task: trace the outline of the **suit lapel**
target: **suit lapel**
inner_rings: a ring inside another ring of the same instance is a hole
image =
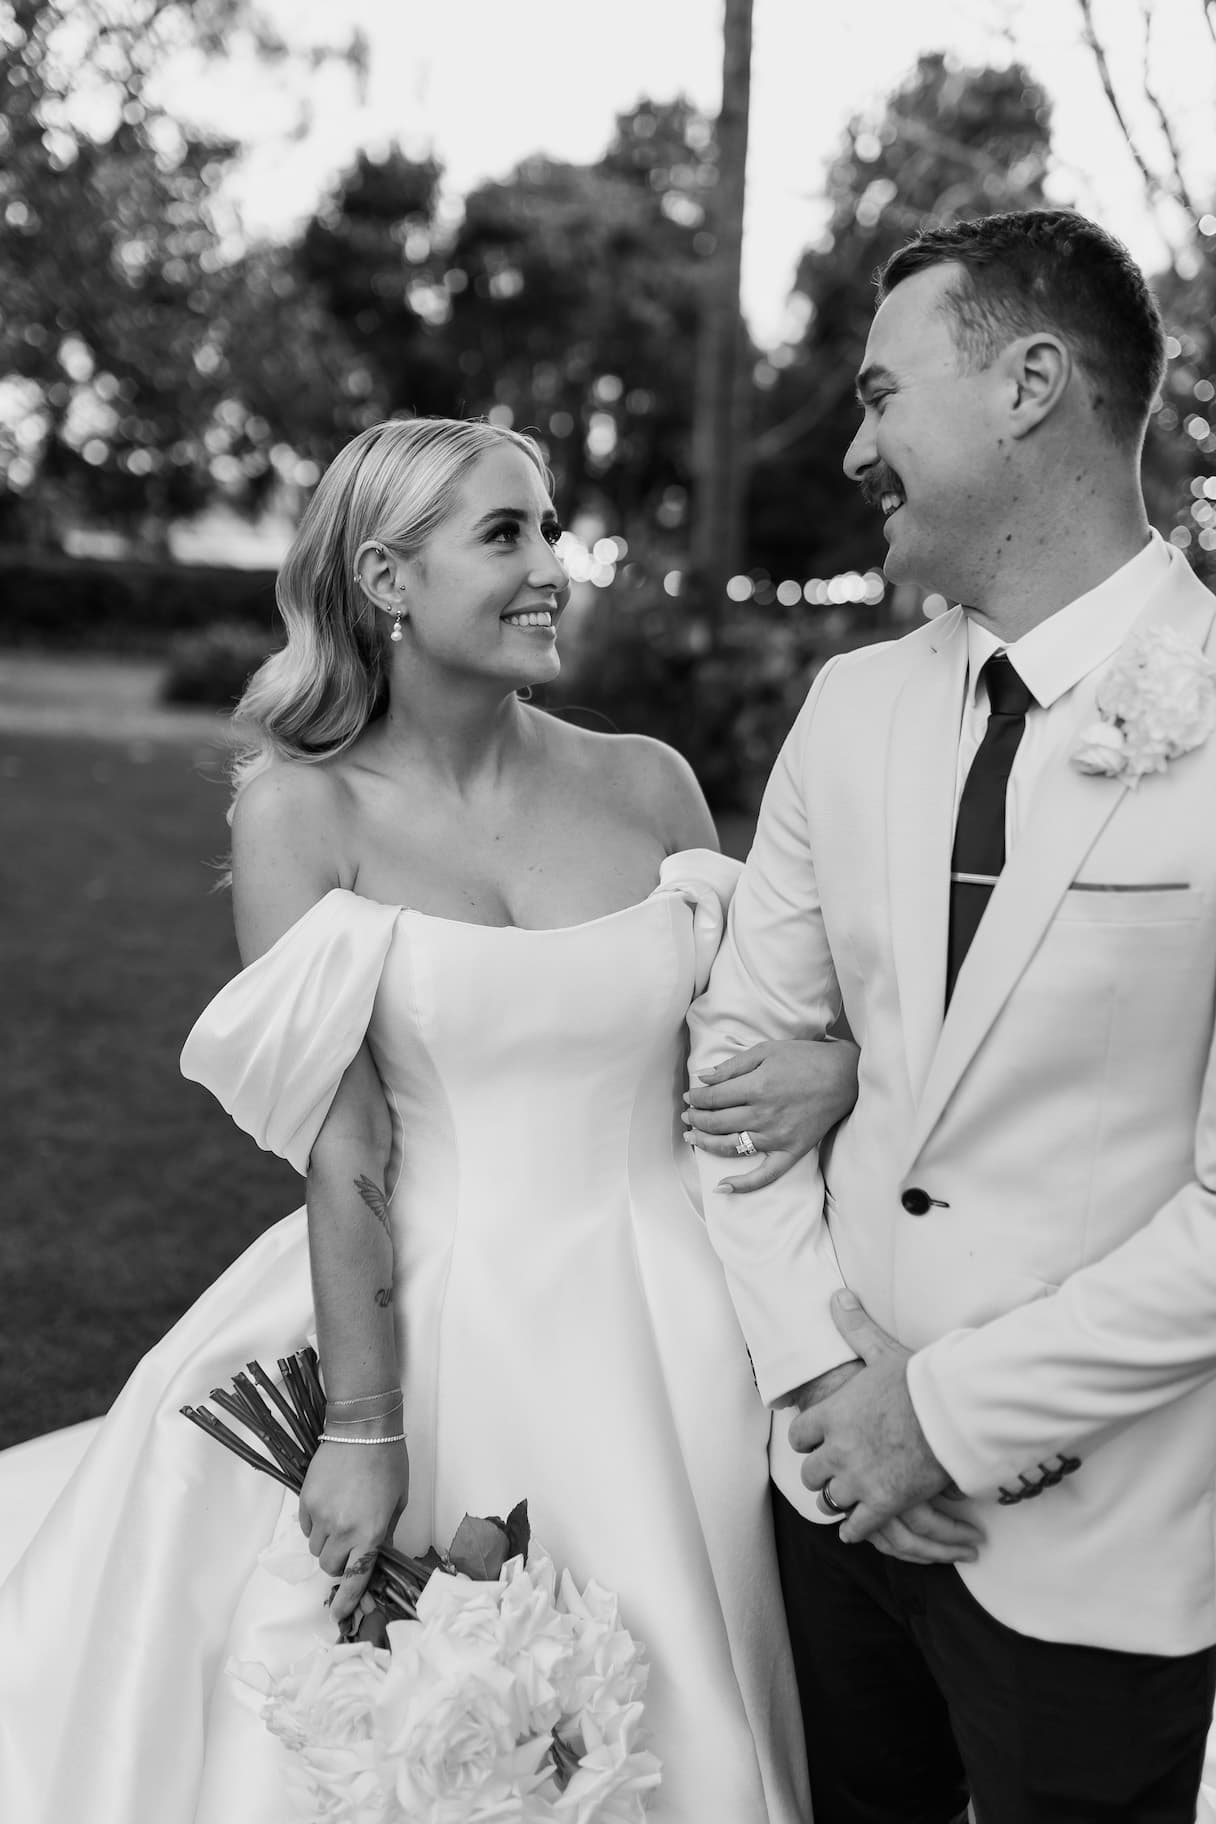
[[[963,965],[920,1098],[912,1136],[911,1158],[921,1150],[959,1081],[1039,945],[1056,910],[1084,858],[1130,788],[1118,780],[1084,775],[1071,763],[1070,754],[1078,730],[1095,717],[1096,675],[1079,686],[1072,715],[1036,786],[1025,827],[995,889]],[[1203,645],[1211,629],[1216,603],[1179,558],[1169,578],[1136,623],[1133,634],[1150,625],[1166,625],[1193,644]],[[1141,781],[1139,791],[1168,789],[1168,774]],[[939,947],[944,951],[944,921],[939,928]]]
[[[909,1077],[914,1101],[919,1095],[941,1027],[944,1004],[950,861],[959,732],[967,658],[965,620],[957,609],[940,623],[940,637],[924,646],[919,663],[910,672],[894,708],[889,742],[886,789],[888,810],[889,919]]]
[[[1071,727],[1068,741],[1052,756],[1034,797],[1041,810],[1024,832],[997,883],[961,969],[919,1104],[912,1137],[912,1156],[919,1152],[957,1084],[1039,944],[1078,867],[1128,788],[1117,780],[1084,776],[1066,759],[1072,738]]]

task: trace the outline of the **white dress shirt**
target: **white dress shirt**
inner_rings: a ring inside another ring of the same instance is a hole
[[[968,662],[955,791],[956,816],[964,782],[984,734],[989,712],[987,685],[979,676],[983,665],[995,652],[1004,651],[1036,699],[1027,712],[1025,730],[1014,759],[1006,796],[1006,856],[1012,851],[1044,764],[1063,734],[1077,687],[1112,658],[1127,637],[1150,592],[1160,584],[1170,561],[1168,549],[1156,530],[1145,547],[1098,586],[1062,608],[1008,646],[987,627],[967,617]]]

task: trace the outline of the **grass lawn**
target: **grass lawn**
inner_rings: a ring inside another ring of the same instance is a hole
[[[227,894],[214,890],[214,860],[226,850],[226,789],[218,778],[218,749],[199,741],[0,732],[0,783],[7,835],[0,858],[0,1004],[5,1009],[6,1093],[0,1105],[0,1150],[5,1180],[0,1206],[0,1446],[106,1410],[138,1358],[257,1233],[300,1203],[301,1180],[236,1129],[206,1091],[180,1078],[176,1058],[195,1015],[238,965]],[[721,830],[725,848],[741,855],[751,834],[748,819],[730,819]]]
[[[0,862],[0,1003],[5,1008],[6,1093],[0,1106],[0,1157],[5,1165],[0,1232],[0,1445],[106,1410],[136,1360],[256,1233],[300,1202],[300,1181],[286,1165],[260,1152],[201,1088],[180,1078],[176,1060],[189,1024],[237,964],[227,894],[214,891],[211,860],[226,849],[225,790],[217,779],[216,749],[180,743],[0,734],[0,781],[7,833]]]

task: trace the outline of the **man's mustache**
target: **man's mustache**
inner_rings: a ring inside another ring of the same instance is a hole
[[[885,465],[878,465],[867,470],[859,480],[859,488],[867,505],[877,509],[884,495],[893,492],[905,496],[902,484],[896,474]]]

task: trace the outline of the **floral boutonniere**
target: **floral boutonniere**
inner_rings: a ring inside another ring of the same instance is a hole
[[[1164,771],[1168,762],[1200,746],[1216,730],[1216,668],[1194,647],[1167,628],[1150,629],[1127,643],[1118,653],[1098,688],[1096,701],[1100,719],[1081,731],[1070,753],[1073,764],[1083,773],[1122,779],[1134,787],[1145,774]]]

